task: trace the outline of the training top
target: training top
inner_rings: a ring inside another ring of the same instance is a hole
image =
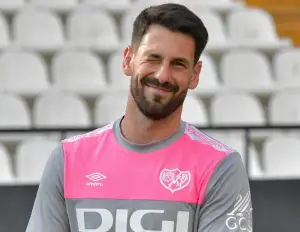
[[[145,145],[136,145],[123,138],[120,127],[121,118],[108,125],[90,132],[63,140],[51,155],[44,170],[26,232],[252,232],[252,208],[248,177],[240,155],[232,149],[201,132],[189,123],[182,121],[180,126],[174,134],[159,142]]]

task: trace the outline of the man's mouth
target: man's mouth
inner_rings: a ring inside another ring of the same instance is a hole
[[[167,92],[174,92],[168,88],[165,88],[160,86],[149,84],[145,84],[146,86],[152,88],[156,89],[160,91]]]

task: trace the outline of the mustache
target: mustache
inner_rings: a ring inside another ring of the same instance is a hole
[[[175,93],[179,91],[179,87],[176,85],[170,84],[169,82],[161,83],[160,83],[158,79],[151,77],[146,77],[142,79],[141,82],[144,85],[150,85],[162,88]]]

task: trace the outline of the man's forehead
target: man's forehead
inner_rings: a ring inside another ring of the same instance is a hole
[[[175,32],[171,31],[166,28],[162,27],[163,26],[152,25],[147,32],[143,37],[137,52],[143,55],[147,55],[153,53],[163,56],[174,57],[178,58],[179,57],[190,60],[194,58],[195,44],[194,40],[189,36],[179,32]]]

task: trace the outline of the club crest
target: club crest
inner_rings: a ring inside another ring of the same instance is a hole
[[[160,181],[163,186],[164,187],[173,193],[180,190],[184,188],[189,184],[191,179],[191,175],[189,171],[182,171],[177,168],[175,169],[170,170],[168,169],[163,169],[160,174]]]

